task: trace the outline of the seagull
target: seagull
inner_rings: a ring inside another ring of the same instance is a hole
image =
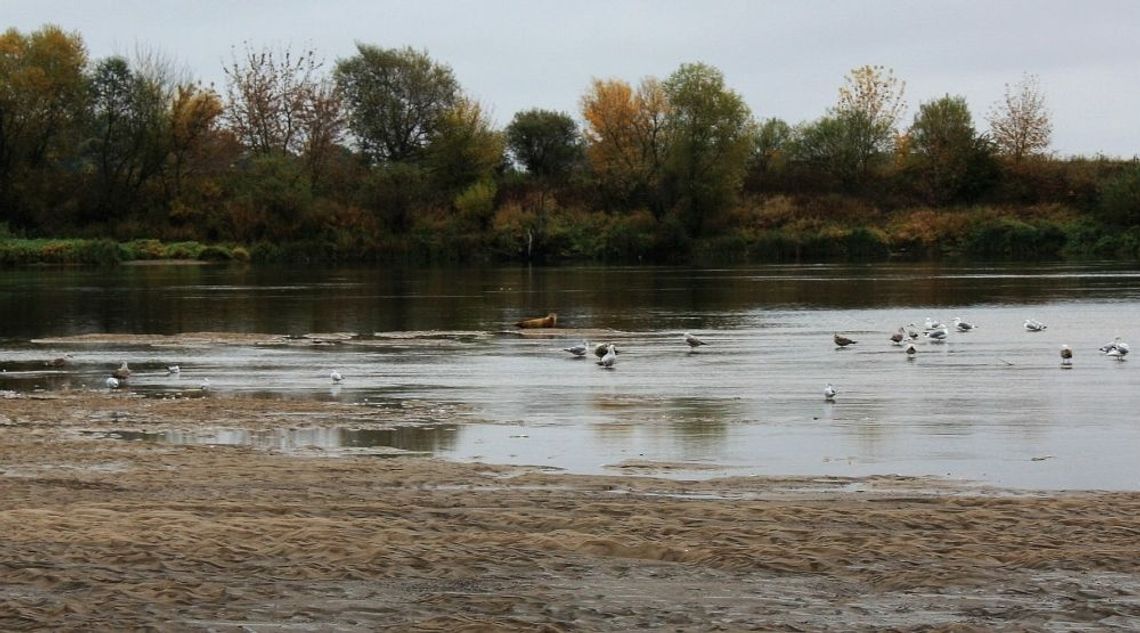
[[[908,343],[906,346],[905,351],[908,360],[912,360],[916,357],[917,351],[917,347],[912,343]]]
[[[1121,340],[1119,336],[1114,339],[1114,341],[1100,348],[1100,352],[1111,355],[1114,350],[1118,352],[1117,356],[1122,357],[1128,354],[1130,350],[1129,345]]]
[[[577,357],[584,357],[588,350],[589,345],[587,341],[582,341],[581,343],[567,348],[563,348],[563,351],[567,352]]]
[[[707,343],[687,332],[686,331],[683,335],[685,342],[693,349],[703,345],[707,345]]]
[[[917,340],[919,336],[919,332],[917,331],[917,327],[914,323],[910,323],[907,327],[907,334],[911,340]]]
[[[1060,351],[1061,363],[1063,367],[1070,367],[1072,363],[1072,357],[1073,355],[1071,347],[1066,344],[1061,346]]]
[[[121,385],[120,381],[113,376],[111,376],[106,379],[105,384],[108,389],[118,389]]]
[[[45,365],[52,367],[59,368],[65,367],[71,358],[73,358],[73,354],[67,353],[60,357],[54,358],[53,360],[45,362]]]
[[[954,323],[958,331],[963,332],[967,332],[972,330],[976,328],[976,325],[962,320],[960,317],[955,317]]]
[[[828,383],[825,388],[823,393],[826,401],[833,402],[838,392],[832,384]]]
[[[200,384],[200,388],[203,392],[204,391],[208,390],[210,387],[210,383],[209,378],[203,378],[203,379]]]
[[[166,368],[168,373],[169,374],[175,375],[180,374],[180,367],[177,365],[171,365]]]
[[[944,325],[942,328],[931,330],[925,333],[925,336],[933,342],[941,342],[945,341],[948,335],[948,330]]]
[[[131,372],[126,361],[123,361],[118,369],[114,370],[111,375],[115,378],[121,381],[125,381],[130,378]]]
[[[338,383],[342,381],[343,377],[340,372],[336,370],[332,370],[330,373],[330,378],[334,383]]]
[[[1041,322],[1034,319],[1026,319],[1024,323],[1024,327],[1026,331],[1033,332],[1037,332],[1044,331],[1048,327]]]
[[[900,327],[897,332],[890,336],[890,341],[895,345],[900,345],[906,336],[904,328]]]
[[[924,329],[928,331],[938,329],[942,329],[946,327],[944,324],[929,317],[927,317],[925,321],[925,325]]]
[[[606,345],[607,351],[597,363],[600,366],[607,369],[612,369],[616,361],[616,349],[613,344]]]
[[[613,347],[613,345],[608,343],[600,343],[595,346],[594,351],[595,356],[600,358],[604,357],[607,353],[609,347]],[[614,351],[615,354],[620,353],[615,346]]]
[[[834,343],[838,346],[842,348],[857,343],[857,341],[851,339],[833,332]]]

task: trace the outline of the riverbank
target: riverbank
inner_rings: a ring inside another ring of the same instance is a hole
[[[555,209],[543,215],[515,210],[498,214],[486,229],[474,230],[455,217],[425,215],[403,234],[362,231],[330,233],[310,238],[245,244],[180,242],[141,239],[119,242],[108,239],[40,239],[0,238],[0,266],[51,264],[107,265],[123,262],[182,260],[270,263],[323,262],[374,262],[419,264],[490,263],[617,263],[720,264],[911,261],[1035,261],[1064,260],[1135,261],[1140,259],[1140,227],[1123,230],[1101,224],[1088,215],[1057,204],[1027,207],[911,208],[888,212],[837,203],[834,208],[778,196],[735,209],[720,226],[701,237],[692,237],[671,218],[656,218],[647,212],[620,215],[576,209]]]
[[[71,629],[435,631],[852,630],[1135,629],[1140,617],[1140,493],[1015,494],[1007,491],[959,488],[937,480],[902,478],[731,478],[686,482],[651,476],[571,476],[544,469],[456,463],[408,455],[307,453],[286,455],[240,447],[166,445],[108,438],[108,430],[354,426],[388,427],[423,418],[420,412],[316,402],[209,396],[168,401],[83,391],[38,398],[10,396],[0,401],[0,553],[0,629]],[[640,464],[639,473],[665,474],[668,464]]]

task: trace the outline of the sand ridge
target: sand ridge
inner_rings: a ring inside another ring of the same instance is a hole
[[[458,463],[423,457],[299,457],[241,447],[179,446],[109,439],[80,432],[122,428],[323,425],[365,420],[394,425],[423,411],[228,396],[171,401],[75,391],[44,399],[9,397],[0,401],[0,630],[325,631],[946,630],[1135,630],[1140,627],[1140,493],[1032,493],[962,489],[946,482],[896,477],[858,479],[735,477],[690,482],[645,475],[653,465],[639,463],[634,475],[578,476],[527,468]]]

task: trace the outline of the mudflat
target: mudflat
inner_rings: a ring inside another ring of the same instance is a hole
[[[286,454],[237,446],[175,445],[110,438],[107,431],[169,429],[393,426],[423,417],[416,404],[400,409],[213,395],[167,400],[116,393],[69,392],[43,397],[9,394],[0,401],[0,630],[323,631],[714,631],[773,630],[806,631],[1137,630],[1140,626],[1140,492],[1031,493],[975,488],[926,479],[878,477],[864,479],[737,477],[682,482],[662,476],[669,464],[628,464],[608,476],[578,476],[537,468],[458,463],[420,456],[312,450]]]

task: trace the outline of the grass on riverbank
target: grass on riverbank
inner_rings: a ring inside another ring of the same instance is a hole
[[[479,228],[447,214],[419,216],[406,234],[397,235],[328,234],[310,240],[242,245],[144,239],[121,242],[105,239],[26,239],[9,236],[0,237],[0,266],[48,264],[109,265],[129,261],[169,259],[276,263],[381,261],[420,264],[514,262],[564,263],[571,262],[736,264],[748,263],[912,260],[1035,261],[1073,259],[1140,260],[1140,226],[1120,231],[1062,206],[1014,208],[976,207],[957,209],[914,208],[890,212],[840,205],[801,205],[780,196],[737,208],[714,224],[708,237],[691,238],[676,217],[657,218],[645,211],[622,214],[555,208],[542,215],[515,206],[498,211]]]

